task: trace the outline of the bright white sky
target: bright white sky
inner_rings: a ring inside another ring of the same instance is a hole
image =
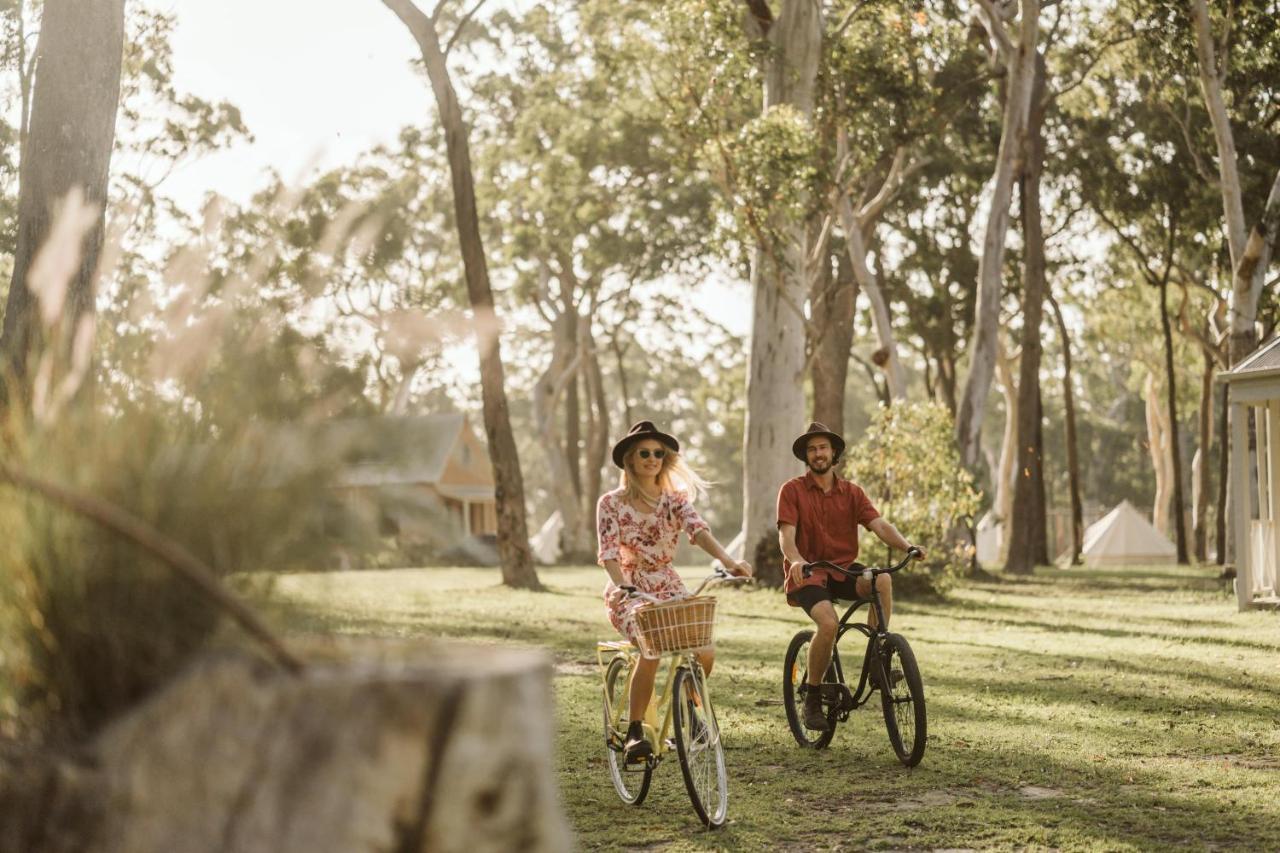
[[[351,161],[378,143],[392,143],[405,125],[436,120],[436,107],[425,79],[412,71],[409,62],[418,54],[415,43],[401,22],[378,0],[153,0],[156,6],[177,15],[174,43],[175,84],[179,89],[209,99],[225,99],[238,106],[256,141],[186,165],[168,179],[166,190],[184,207],[195,208],[209,190],[240,201],[265,184],[265,170],[275,168],[288,182],[304,178],[309,170]],[[740,335],[750,334],[750,290],[741,283],[708,283],[697,288],[695,299],[714,317]]]
[[[256,142],[187,166],[165,186],[182,203],[197,202],[209,188],[239,200],[264,184],[263,171],[273,166],[287,179],[300,178],[307,168],[354,160],[359,153],[379,143],[394,141],[401,127],[435,117],[435,108],[425,81],[409,69],[417,48],[406,29],[379,0],[156,0],[156,6],[174,12],[178,22],[174,40],[175,82],[180,91],[227,100],[239,107]]]

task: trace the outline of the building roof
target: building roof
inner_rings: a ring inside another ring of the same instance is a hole
[[[1249,356],[1233,368],[1220,374],[1222,381],[1229,382],[1245,379],[1253,379],[1268,378],[1272,376],[1280,376],[1280,337],[1275,337],[1263,343]]]
[[[336,421],[329,426],[347,449],[348,469],[340,478],[342,485],[357,486],[412,484],[438,484],[447,467],[449,459],[462,438],[464,429],[468,427],[465,415],[458,413],[401,416],[384,416]]]

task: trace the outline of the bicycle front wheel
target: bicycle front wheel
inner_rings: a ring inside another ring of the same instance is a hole
[[[687,790],[696,813],[707,827],[721,827],[726,820],[728,800],[726,768],[718,724],[708,697],[705,680],[700,666],[695,663],[692,669],[683,666],[677,673],[673,690],[673,714],[677,751]]]
[[[639,806],[644,800],[651,784],[652,767],[649,762],[626,764],[621,748],[628,724],[627,709],[623,707],[617,730],[613,725],[611,718],[611,709],[617,708],[626,698],[626,686],[630,671],[625,658],[616,656],[609,664],[605,674],[604,719],[604,731],[607,761],[612,782],[619,796],[626,804]]]
[[[813,630],[802,630],[794,636],[788,648],[784,661],[783,686],[783,701],[788,724],[794,738],[800,746],[818,749],[827,747],[834,736],[836,724],[836,712],[828,703],[824,703],[827,713],[828,731],[809,730],[803,724],[803,712],[804,694],[812,687],[807,683],[809,646],[814,635]],[[824,683],[837,683],[835,662],[838,658],[838,652],[833,648],[832,663],[829,667]]]
[[[926,747],[927,723],[925,700],[921,676],[915,657],[906,639],[900,635],[890,633],[885,636],[880,655],[886,686],[882,686],[881,695],[883,712],[891,744],[898,758],[905,766],[914,767],[921,761]]]

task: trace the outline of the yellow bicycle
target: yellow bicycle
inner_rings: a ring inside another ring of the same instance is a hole
[[[716,598],[699,594],[712,582],[746,582],[749,578],[735,577],[718,568],[687,598],[662,601],[641,592],[630,593],[647,601],[636,609],[639,648],[627,641],[598,641],[597,656],[602,676],[604,729],[608,765],[613,785],[624,803],[639,806],[649,791],[652,773],[674,742],[687,790],[695,811],[707,827],[719,827],[726,821],[728,801],[727,779],[720,733],[707,682],[696,653],[712,647]],[[644,732],[655,751],[641,762],[627,763],[623,751],[628,724],[630,674],[640,655],[653,659],[667,654],[669,665],[663,687],[655,690],[643,719]],[[666,706],[660,720],[658,709]]]

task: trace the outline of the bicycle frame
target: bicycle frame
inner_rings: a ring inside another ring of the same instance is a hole
[[[848,690],[848,685],[838,653],[839,644],[847,632],[856,630],[868,638],[857,689],[850,691],[850,707],[841,712],[845,714],[868,702],[873,692],[867,688],[872,653],[876,645],[876,639],[888,633],[888,621],[884,612],[876,580],[882,574],[890,575],[907,565],[914,556],[914,548],[903,561],[892,567],[883,569],[863,568],[861,572],[856,572],[826,561],[816,562],[808,565],[833,569],[850,578],[867,578],[871,588],[868,597],[858,599],[851,603],[839,620],[833,649],[832,660],[837,683]],[[851,616],[863,605],[870,605],[875,617],[876,627],[861,623],[850,623]]]
[[[673,711],[672,694],[676,675],[681,665],[701,667],[695,652],[681,652],[668,655],[667,676],[660,687],[657,682],[642,722],[653,748],[652,761],[655,765],[668,750],[667,741],[672,733]],[[609,704],[608,686],[605,680],[609,665],[616,657],[626,660],[626,683],[617,704],[609,706],[609,716],[613,738],[617,738],[616,748],[621,749],[624,732],[621,728],[622,710],[630,704],[630,678],[640,654],[634,645],[624,640],[597,642],[597,655],[604,701]],[[711,697],[704,678],[703,685],[706,701],[710,707]],[[659,724],[659,706],[664,708]]]

